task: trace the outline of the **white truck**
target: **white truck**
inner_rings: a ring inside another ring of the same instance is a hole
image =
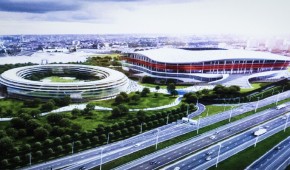
[[[190,119],[185,117],[183,117],[182,120],[183,123],[188,123],[192,125],[196,125],[197,123],[197,121],[195,120]]]
[[[276,109],[279,110],[287,106],[286,104],[283,104],[276,106]]]
[[[263,128],[260,128],[260,129],[254,132],[254,136],[259,136],[267,132],[267,129]]]

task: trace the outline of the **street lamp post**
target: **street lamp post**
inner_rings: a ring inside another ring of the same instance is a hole
[[[30,152],[29,154],[29,164],[31,167],[32,162],[31,159],[32,161],[32,156]]]
[[[229,120],[230,123],[231,120],[233,109],[234,106],[231,106],[231,110]]]
[[[187,106],[187,117],[188,119],[189,111],[189,103]]]
[[[158,128],[157,129],[156,141],[155,148],[157,150],[158,145],[158,141],[160,129]]]
[[[284,128],[284,133],[286,130],[286,129],[288,121],[289,115],[286,115],[287,117]]]
[[[282,89],[282,94],[284,92],[285,84]]]
[[[259,136],[259,134],[256,138],[254,147],[256,147],[258,140]],[[260,128],[261,127],[257,128],[260,129]]]
[[[74,140],[72,143],[72,152],[71,152],[73,155],[74,151]]]
[[[209,107],[207,110],[207,115],[205,116],[208,116],[209,112]]]
[[[276,106],[278,103],[280,92],[279,93],[277,96],[276,101]]]
[[[100,166],[100,170],[102,170],[102,156],[104,148],[101,149],[101,153]]]
[[[255,111],[256,113],[257,110],[260,97],[258,97],[258,100],[256,104]]]
[[[197,135],[199,133],[200,121],[201,116],[199,116],[198,122],[197,126],[198,124],[197,129]]]
[[[141,126],[140,133],[142,133],[142,127],[143,123],[142,121]]]
[[[273,88],[272,92],[272,96],[273,96],[275,88]]]
[[[216,168],[218,166],[220,153],[221,147],[221,143],[219,143],[219,147],[217,159],[216,164]]]
[[[168,124],[169,120],[169,114],[171,113],[168,113],[167,116],[167,120],[166,124]]]
[[[110,131],[107,136],[107,145],[109,143],[109,139]]]

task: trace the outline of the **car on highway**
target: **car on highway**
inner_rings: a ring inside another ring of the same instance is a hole
[[[214,139],[217,137],[214,135],[210,136],[209,138],[213,140]]]
[[[212,159],[211,156],[207,156],[206,159],[206,161],[208,161]]]
[[[175,167],[174,170],[180,170],[180,167]]]
[[[153,161],[152,162],[151,160],[150,165],[157,164],[157,161],[155,160]]]
[[[254,131],[253,135],[255,136],[259,136],[267,132],[267,129],[263,128],[258,129],[260,130]]]
[[[279,146],[275,148],[275,150],[279,150],[283,149]]]
[[[85,170],[87,168],[84,166],[82,166],[78,169],[81,170]]]
[[[211,155],[213,152],[214,151],[209,151],[208,150],[207,155]]]
[[[134,145],[134,147],[138,147],[142,144],[138,143]]]

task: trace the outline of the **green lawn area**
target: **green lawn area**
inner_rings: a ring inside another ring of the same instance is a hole
[[[206,117],[207,116],[207,112],[208,112],[208,116],[222,112],[228,110],[230,110],[232,107],[233,106],[227,106],[211,105],[206,105],[206,109],[201,115],[202,117]],[[233,107],[234,109],[236,106]]]
[[[92,116],[86,116],[80,115],[82,116],[77,116],[76,118],[72,118],[71,113],[69,112],[62,112],[64,113],[68,115],[69,115],[71,122],[79,124],[82,128],[82,130],[86,130],[84,131],[95,129],[99,124],[108,125],[113,125],[114,123],[123,121],[128,120],[130,116],[134,116],[135,113],[129,113],[129,115],[123,117],[117,118],[113,118],[115,119],[110,118],[111,112],[109,111],[94,111]],[[42,118],[42,122],[45,122],[45,120],[46,119]]]
[[[287,128],[286,132],[282,131],[258,143],[256,147],[250,147],[243,151],[242,151],[235,155],[227,159],[220,163],[219,163],[217,169],[215,166],[210,168],[210,170],[227,170],[231,169],[238,170],[243,170],[249,165],[268,151],[280,142],[285,139],[290,135],[290,128]]]
[[[91,55],[88,57],[104,57],[108,56],[113,58],[117,58],[117,57],[121,56],[121,55],[117,53],[112,53],[114,54],[103,54]]]
[[[242,93],[244,93],[255,90],[262,87],[265,83],[253,83],[251,84],[253,88],[243,88],[239,91]]]
[[[78,82],[80,81],[72,77],[70,78],[61,77],[57,76],[50,76],[52,77],[47,77],[41,80],[44,80],[42,81],[56,82],[67,83],[74,82]]]
[[[128,107],[130,109],[136,109],[149,108],[161,106],[169,104],[175,101],[176,97],[171,96],[167,94],[158,94],[158,98],[153,95],[155,94],[151,92],[147,97],[141,97],[137,104],[129,102],[124,103],[124,105]],[[98,106],[109,107],[114,107],[114,103],[115,99],[112,99],[108,100],[99,101],[91,102]],[[136,93],[130,93],[129,96],[130,97]]]

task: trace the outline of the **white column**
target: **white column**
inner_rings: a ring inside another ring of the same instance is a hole
[[[217,157],[216,166],[217,167],[218,166],[220,153],[221,147],[221,143],[219,143],[219,148]]]
[[[289,115],[286,115],[287,117],[284,128],[284,133],[286,130],[288,121]]]
[[[155,149],[157,150],[158,144],[158,139],[160,130],[161,129],[157,128],[157,132],[156,139]]]
[[[258,97],[258,100],[256,104],[255,111],[256,113],[257,110],[260,97]]]
[[[100,170],[102,170],[102,155],[104,148],[101,149],[101,153],[100,166]]]

